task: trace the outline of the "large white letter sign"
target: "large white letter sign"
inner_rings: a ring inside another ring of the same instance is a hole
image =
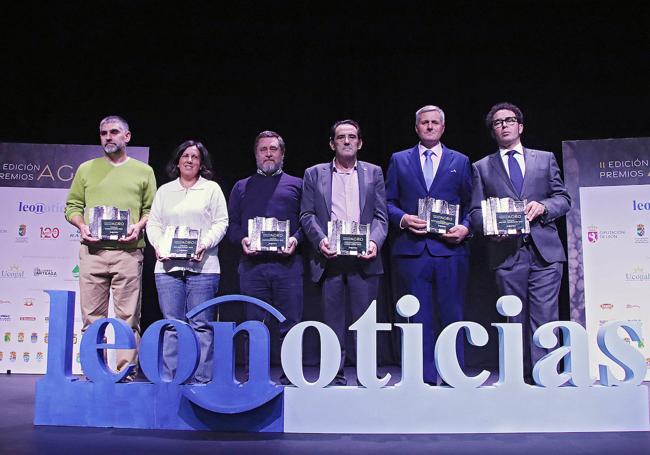
[[[304,321],[292,327],[286,335],[281,348],[281,361],[284,372],[288,379],[295,385],[302,388],[321,388],[327,386],[335,377],[340,364],[341,352],[339,343],[335,333],[330,327],[320,322],[312,321]],[[302,359],[302,343],[305,329],[312,327],[318,331],[320,338],[321,353],[320,358],[320,374],[318,380],[312,383],[307,381],[304,377]]]
[[[341,358],[340,344],[333,330],[321,322],[305,321],[293,326],[283,341],[281,355],[283,370],[295,386],[284,387],[269,380],[269,331],[261,321],[247,321],[237,326],[231,322],[214,322],[214,356],[212,380],[206,384],[185,384],[196,366],[199,351],[195,334],[186,322],[163,320],[153,324],[142,337],[141,364],[152,382],[115,383],[123,376],[105,367],[102,349],[135,347],[133,332],[123,321],[102,319],[92,324],[82,340],[82,365],[92,381],[73,379],[69,373],[74,298],[64,291],[52,291],[50,353],[53,370],[37,383],[34,424],[133,428],[302,433],[438,433],[650,431],[648,388],[640,384],[645,370],[644,359],[631,344],[642,339],[638,322],[617,322],[602,326],[598,340],[601,350],[625,372],[624,381],[616,380],[607,367],[601,366],[601,385],[591,386],[586,364],[587,351],[584,328],[572,322],[550,322],[537,329],[533,340],[540,346],[551,350],[558,344],[557,328],[563,331],[563,344],[535,364],[536,386],[522,382],[522,324],[494,324],[499,333],[501,378],[495,386],[484,386],[488,371],[469,378],[461,369],[455,349],[457,337],[464,334],[472,345],[483,346],[488,342],[488,331],[474,322],[461,321],[448,326],[439,334],[435,348],[436,365],[447,386],[429,386],[423,382],[422,323],[394,324],[402,330],[402,381],[390,387],[389,374],[377,379],[377,332],[390,330],[392,324],[376,322],[376,302],[350,328],[357,333],[358,377],[363,386],[328,386],[338,371]],[[179,364],[172,380],[159,377],[163,328],[172,324],[179,333]],[[321,340],[321,370],[316,382],[305,381],[302,363],[303,336],[306,329],[316,330]],[[244,329],[251,339],[248,381],[239,382],[234,375],[234,337]],[[267,303],[244,295],[213,298],[187,313],[188,319],[210,307],[234,300],[261,306],[280,322],[285,317]],[[413,317],[421,307],[415,296],[403,296],[395,307],[402,317]],[[522,309],[520,300],[508,295],[498,300],[499,313],[512,317]],[[110,345],[102,343],[107,325],[114,326],[117,343]],[[565,371],[557,372],[560,358],[565,360]]]
[[[497,328],[499,336],[499,381],[494,385],[500,387],[507,386],[525,386],[523,375],[523,353],[522,324],[518,323],[493,323],[491,325]],[[502,316],[511,317],[518,315],[522,309],[522,304],[520,299],[515,296],[503,296],[498,299],[496,304],[497,310]]]
[[[460,321],[449,325],[443,330],[436,341],[435,350],[435,358],[437,370],[443,380],[449,385],[455,388],[464,389],[480,387],[490,377],[490,372],[486,370],[482,370],[478,375],[471,377],[465,375],[459,364],[456,349],[456,340],[459,331],[464,328],[468,341],[474,346],[486,346],[489,337],[487,331],[479,323]]]
[[[608,366],[599,364],[600,380],[602,384],[607,386],[616,385],[620,386],[624,385],[637,386],[643,381],[646,371],[645,360],[642,353],[619,337],[617,333],[619,328],[624,329],[629,335],[631,341],[637,342],[641,341],[641,325],[639,321],[614,321],[601,326],[597,335],[597,343],[602,352],[624,370],[624,379],[621,381],[615,378]]]
[[[548,349],[554,348],[558,344],[558,339],[553,330],[559,328],[562,332],[564,345],[549,353],[538,361],[533,368],[533,377],[536,383],[544,387],[558,387],[568,382],[572,385],[582,387],[592,386],[594,380],[590,377],[588,357],[588,343],[586,330],[580,325],[574,322],[562,321],[554,321],[545,324],[538,328],[533,337],[534,342],[540,347]],[[565,359],[564,372],[558,373],[558,366],[563,357]]]
[[[357,376],[360,383],[368,388],[380,388],[386,385],[389,381],[391,376],[387,373],[383,378],[377,379],[377,331],[391,331],[391,323],[376,323],[376,301],[373,301],[363,315],[354,324],[350,326],[350,330],[357,331]]]
[[[401,346],[402,376],[400,382],[396,384],[396,387],[412,388],[427,387],[423,380],[423,341],[422,324],[397,323],[394,325],[401,330],[402,334]],[[401,317],[409,318],[417,314],[420,308],[420,304],[417,298],[412,295],[404,295],[398,301],[396,305],[397,312]]]

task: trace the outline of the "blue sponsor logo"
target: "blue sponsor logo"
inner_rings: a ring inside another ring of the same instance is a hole
[[[48,213],[63,213],[65,209],[65,204],[59,203],[53,203],[47,204],[40,202],[31,202],[19,201],[18,206],[18,212],[25,213],[39,214]]]
[[[632,202],[634,211],[650,211],[650,201],[641,201],[633,200]]]

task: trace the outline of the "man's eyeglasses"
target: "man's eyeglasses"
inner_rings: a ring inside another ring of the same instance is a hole
[[[492,127],[495,128],[499,128],[503,126],[504,124],[510,126],[515,124],[519,122],[518,121],[516,117],[506,117],[508,118],[501,119],[497,119],[492,121]]]

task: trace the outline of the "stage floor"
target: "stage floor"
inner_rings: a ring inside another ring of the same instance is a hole
[[[456,454],[601,454],[617,453],[650,455],[650,432],[588,433],[562,433],[454,435],[342,435],[219,433],[194,431],[173,431],[33,426],[33,418],[35,382],[42,376],[34,375],[0,375],[0,389],[5,400],[0,411],[0,454],[81,454],[100,455],[206,453],[303,453],[315,454],[330,453],[345,454],[349,453]]]

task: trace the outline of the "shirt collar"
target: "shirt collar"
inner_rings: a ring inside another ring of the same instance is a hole
[[[272,174],[269,176],[275,176],[279,175],[283,173],[283,170],[280,168]],[[268,175],[258,168],[257,170],[257,174],[267,177]]]
[[[126,164],[130,159],[129,155],[128,157],[127,155],[126,158],[122,161],[118,163],[113,162],[113,161],[106,157],[106,160],[114,167],[119,167]]]
[[[332,162],[332,172],[338,172],[337,168],[336,167],[336,158],[334,158]],[[358,160],[355,160],[354,166],[350,172],[356,171],[357,170]]]
[[[440,142],[438,142],[435,146],[429,149],[428,149],[420,143],[418,145],[419,155],[422,156],[426,151],[427,150],[431,150],[438,157],[440,157],[442,153],[442,146]]]
[[[201,176],[199,176],[199,178],[195,184],[190,188],[184,188],[180,182],[180,177],[178,177],[175,181],[175,183],[174,190],[178,191],[195,190],[202,189],[203,186],[207,180]]]
[[[521,142],[518,142],[515,146],[510,148],[506,149],[500,147],[499,149],[501,157],[504,157],[510,150],[514,150],[519,153],[523,156],[524,152]]]

